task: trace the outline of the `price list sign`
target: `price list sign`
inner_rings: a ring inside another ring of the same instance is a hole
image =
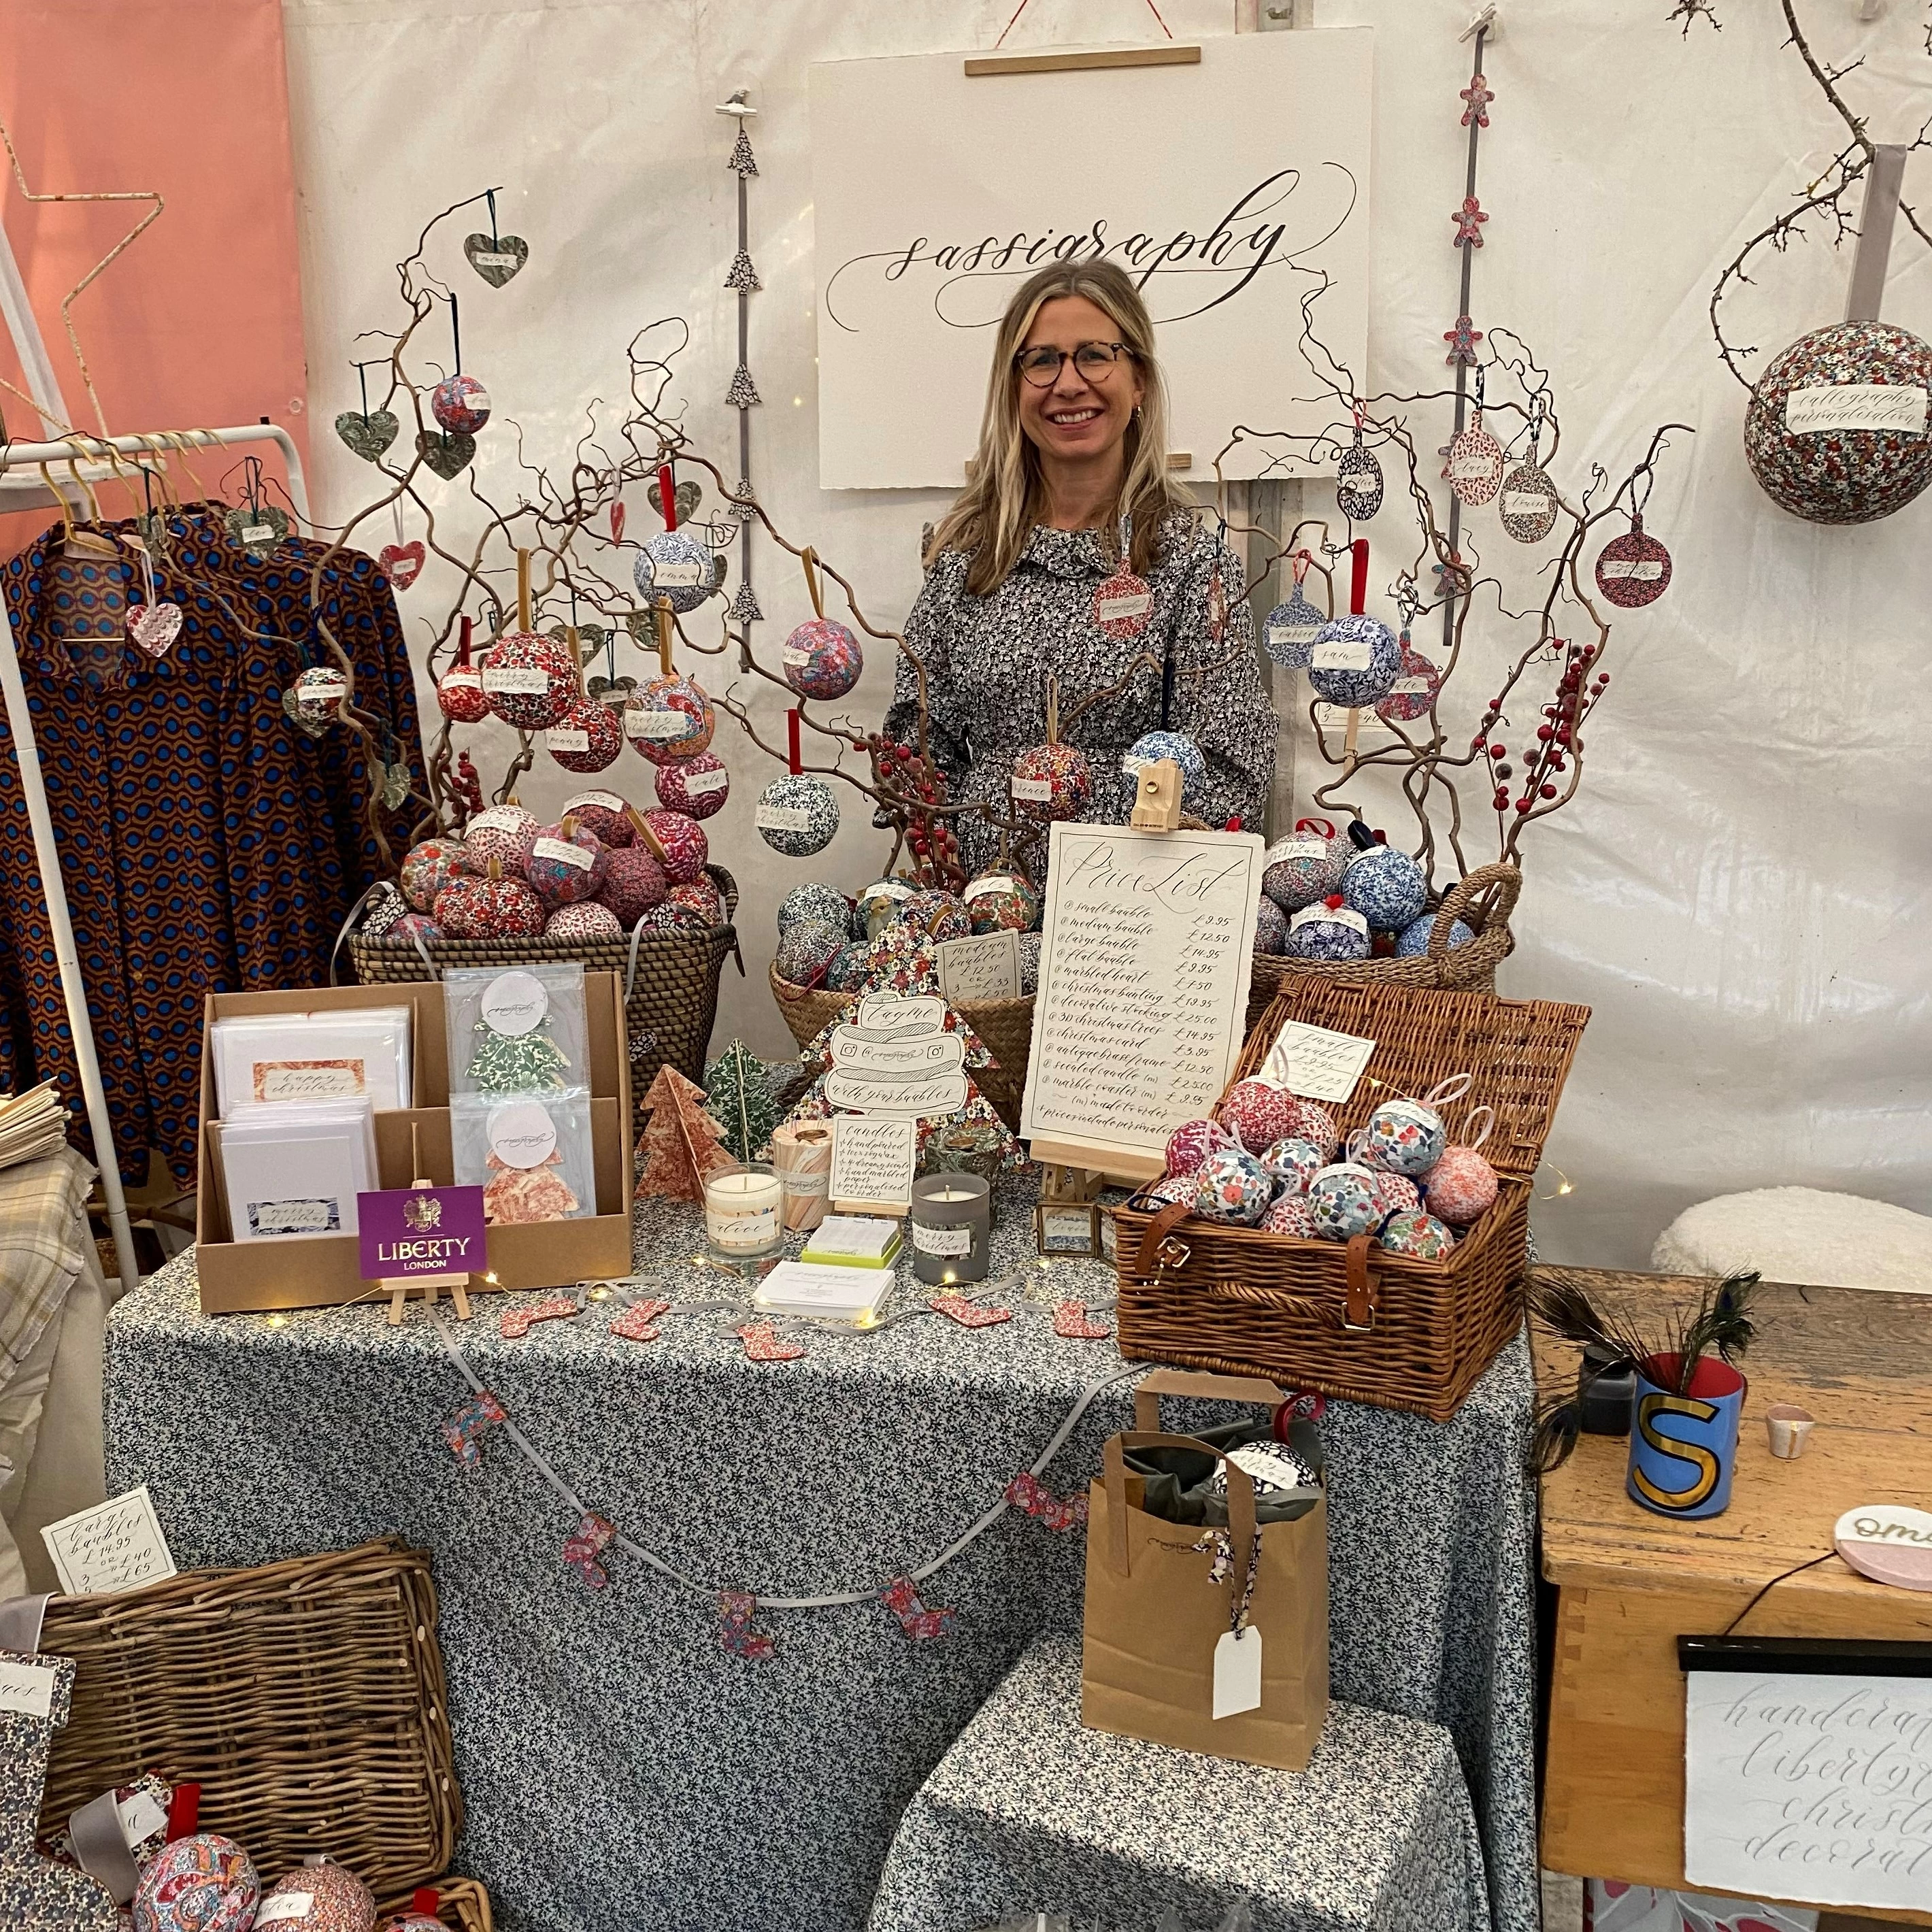
[[[1060,822],[1052,826],[1042,960],[1022,1125],[1035,1159],[1084,1165],[1135,1180],[1157,1175],[1172,1129],[1210,1111],[1231,1077],[1241,1048],[1264,853],[1263,841],[1252,835],[1183,831],[1156,832]]]

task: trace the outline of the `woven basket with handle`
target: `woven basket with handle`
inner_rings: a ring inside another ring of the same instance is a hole
[[[1014,999],[960,1003],[956,1010],[992,1054],[996,1065],[972,1070],[972,1078],[1009,1127],[1017,1132],[1026,1081],[1033,1031],[1034,997],[1030,994]],[[799,987],[781,978],[774,963],[768,970],[771,989],[790,1031],[802,1049],[858,999],[856,994]]]
[[[1251,1030],[1288,980],[1309,976],[1350,983],[1408,986],[1445,990],[1494,990],[1496,968],[1514,948],[1508,922],[1521,890],[1521,874],[1515,866],[1498,863],[1478,868],[1448,889],[1441,900],[1427,953],[1409,958],[1381,957],[1354,962],[1317,962],[1258,954],[1254,956],[1246,1024]],[[1448,938],[1459,918],[1472,928],[1474,938],[1452,949]]]
[[[1421,1096],[1442,1080],[1468,1072],[1474,1083],[1447,1116],[1450,1140],[1479,1105],[1495,1108],[1496,1126],[1482,1150],[1499,1175],[1499,1198],[1442,1262],[1388,1255],[1362,1236],[1346,1244],[1220,1224],[1190,1214],[1185,1203],[1148,1207],[1139,1196],[1116,1211],[1119,1342],[1123,1355],[1237,1374],[1270,1376],[1291,1387],[1448,1420],[1521,1322],[1532,1180],[1589,1008],[1390,985],[1354,985],[1312,976],[1290,980],[1246,1042],[1235,1078],[1258,1072],[1283,1024],[1292,1019],[1376,1042],[1351,1100],[1332,1109],[1345,1139],[1384,1099]]]
[[[365,985],[440,979],[446,969],[581,961],[586,971],[613,971],[623,980],[630,1048],[634,1138],[643,1131],[644,1096],[665,1063],[700,1084],[718,1003],[719,978],[725,958],[736,958],[741,977],[745,971],[734,924],[739,893],[732,875],[721,866],[706,867],[726,904],[727,922],[700,936],[650,932],[640,925],[628,938],[584,940],[445,938],[424,942],[406,935],[348,936],[346,942],[357,981]]]
[[[322,1853],[356,1873],[380,1900],[404,1905],[417,1886],[437,1886],[447,1921],[464,1932],[490,1932],[489,1903],[480,1885],[444,1876],[462,1825],[429,1557],[392,1538],[346,1550],[246,1569],[197,1570],[119,1594],[53,1598],[46,1606],[40,1649],[77,1663],[70,1721],[56,1734],[40,1826],[44,1838],[83,1804],[152,1770],[170,1781],[201,1784],[200,1825],[242,1845],[267,1886],[311,1853]]]

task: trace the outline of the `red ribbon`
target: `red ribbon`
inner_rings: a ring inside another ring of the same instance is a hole
[[[1368,576],[1369,544],[1366,538],[1358,538],[1352,543],[1352,562],[1351,584],[1351,614],[1361,614],[1364,610]]]
[[[802,775],[802,771],[801,741],[801,712],[797,708],[792,708],[788,712],[790,771],[793,776]]]
[[[673,468],[670,464],[666,463],[660,466],[658,474],[661,506],[667,531],[674,531],[677,527],[677,523]]]
[[[171,1796],[166,1831],[167,1842],[171,1843],[181,1838],[193,1835],[197,1828],[201,1790],[199,1782],[185,1782],[176,1786]]]
[[[471,655],[472,628],[472,620],[466,614],[461,617],[459,648],[456,668],[466,670],[471,668]]]

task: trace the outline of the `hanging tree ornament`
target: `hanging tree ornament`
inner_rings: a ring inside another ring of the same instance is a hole
[[[1526,544],[1540,542],[1551,533],[1559,508],[1556,486],[1537,460],[1540,430],[1547,410],[1543,393],[1540,391],[1532,398],[1529,428],[1529,454],[1508,472],[1500,488],[1499,519],[1507,535]]]
[[[1306,669],[1313,643],[1326,617],[1304,595],[1304,584],[1314,559],[1306,548],[1296,550],[1291,559],[1293,577],[1290,596],[1270,610],[1264,624],[1264,646],[1271,662],[1286,670]]]
[[[1148,628],[1154,603],[1150,588],[1131,568],[1132,518],[1125,512],[1120,518],[1117,562],[1113,572],[1094,590],[1092,607],[1094,622],[1105,635],[1121,641],[1137,636]]]
[[[788,636],[781,652],[784,681],[802,697],[823,700],[834,700],[847,694],[858,682],[862,670],[862,652],[858,639],[846,626],[825,616],[814,550],[808,544],[800,555],[814,615],[813,619],[800,625]]]
[[[658,468],[658,504],[666,527],[647,539],[633,564],[634,581],[639,594],[650,602],[661,596],[668,599],[673,610],[682,614],[696,609],[712,594],[716,580],[716,564],[711,552],[702,541],[680,526],[680,506],[671,466],[668,461]]]
[[[334,424],[341,440],[358,457],[372,463],[378,461],[397,438],[400,427],[397,416],[387,409],[369,410],[366,377],[366,362],[355,363],[362,388],[362,407],[360,412],[346,411],[336,415]]]
[[[1010,791],[1016,810],[1028,818],[1066,821],[1076,819],[1093,796],[1093,778],[1086,759],[1078,748],[1059,740],[1059,684],[1056,676],[1048,676],[1046,705],[1046,738],[1044,743],[1022,752],[1014,760]]]
[[[424,430],[418,433],[417,446],[419,458],[432,472],[446,481],[452,480],[474,459],[476,447],[474,437],[468,434]]]
[[[814,856],[830,843],[838,829],[840,817],[836,800],[824,778],[804,771],[801,759],[801,713],[795,707],[788,712],[789,772],[772,781],[764,790],[755,808],[754,824],[763,840],[775,850],[794,858]]]
[[[1337,502],[1342,514],[1352,520],[1369,520],[1376,514],[1382,504],[1385,488],[1384,476],[1377,458],[1364,446],[1361,406],[1358,403],[1354,405],[1354,421],[1352,446],[1342,454],[1337,469]]]
[[[244,504],[227,512],[223,520],[230,537],[253,562],[263,562],[290,532],[292,521],[286,512],[266,501],[263,495],[263,472],[260,460],[252,456],[244,459]]]
[[[143,583],[144,602],[127,606],[124,622],[131,640],[148,657],[157,660],[164,656],[180,634],[184,616],[179,604],[158,596],[152,556],[146,544],[137,546]]]
[[[437,682],[436,693],[439,709],[452,723],[476,724],[488,715],[489,706],[483,694],[482,672],[472,663],[472,620],[466,614],[460,618],[458,646],[455,660]]]
[[[348,682],[344,671],[333,665],[310,665],[300,673],[293,686],[283,695],[285,712],[311,736],[320,737],[331,724],[340,721],[348,692]]]
[[[1672,573],[1671,558],[1664,544],[1644,531],[1641,512],[1632,511],[1629,532],[1608,542],[1596,562],[1594,575],[1599,591],[1612,602],[1624,608],[1641,608],[1656,601],[1668,586]]]
[[[1409,630],[1418,608],[1412,588],[1405,581],[1399,593],[1402,625],[1398,642],[1400,660],[1399,674],[1388,695],[1375,706],[1376,713],[1386,722],[1407,723],[1426,716],[1435,704],[1441,683],[1441,672],[1433,662],[1412,648]]]
[[[605,770],[620,757],[623,745],[623,732],[616,713],[608,706],[583,692],[579,632],[574,626],[566,631],[565,648],[578,667],[579,691],[557,722],[544,731],[544,748],[554,760],[568,770],[586,775]]]
[[[1370,546],[1366,538],[1356,538],[1352,547],[1351,613],[1323,624],[1310,650],[1310,684],[1318,698],[1349,709],[1375,706],[1389,694],[1400,672],[1401,652],[1395,634],[1384,623],[1364,612]]]
[[[658,766],[697,757],[709,748],[715,733],[715,712],[709,698],[692,680],[675,672],[673,662],[674,616],[668,595],[654,599],[651,611],[656,624],[661,675],[649,681],[624,709],[624,730],[634,748],[650,763]]]
[[[659,805],[696,820],[706,819],[722,808],[728,797],[730,784],[729,771],[716,751],[707,750],[690,758],[656,766],[653,785]]]
[[[431,413],[447,435],[474,436],[488,423],[491,403],[485,388],[477,379],[462,372],[458,298],[452,294],[447,297],[450,307],[453,356],[456,372],[436,384],[430,394]]]
[[[695,478],[686,478],[677,482],[673,495],[677,524],[688,524],[694,516],[702,500],[702,486]],[[646,488],[646,497],[651,508],[662,514],[663,508],[663,490],[661,476],[653,476]]]
[[[485,192],[490,226],[489,236],[475,231],[466,236],[464,244],[464,254],[473,270],[494,287],[501,288],[517,274],[526,263],[529,251],[526,242],[520,236],[498,234],[494,190]]]
[[[1443,333],[1442,339],[1450,346],[1449,352],[1444,358],[1445,364],[1474,368],[1477,364],[1477,346],[1484,339],[1484,332],[1474,328],[1472,317],[1465,314],[1458,316],[1451,330]]]
[[[517,551],[518,579],[516,630],[500,638],[484,660],[481,683],[490,711],[520,731],[542,730],[558,722],[577,695],[577,670],[566,646],[534,632],[530,595],[530,553],[520,548]]]
[[[1448,448],[1447,471],[1451,492],[1467,507],[1478,507],[1493,500],[1500,487],[1506,456],[1501,444],[1483,424],[1484,371],[1478,367],[1474,379],[1473,415],[1469,425],[1454,436]]]

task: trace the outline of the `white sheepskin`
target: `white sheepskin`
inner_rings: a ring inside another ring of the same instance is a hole
[[[1652,1252],[1652,1268],[1663,1273],[1720,1276],[1755,1269],[1768,1281],[1932,1294],[1932,1219],[1890,1204],[1804,1187],[1785,1186],[1718,1197],[1685,1210],[1658,1238]]]

